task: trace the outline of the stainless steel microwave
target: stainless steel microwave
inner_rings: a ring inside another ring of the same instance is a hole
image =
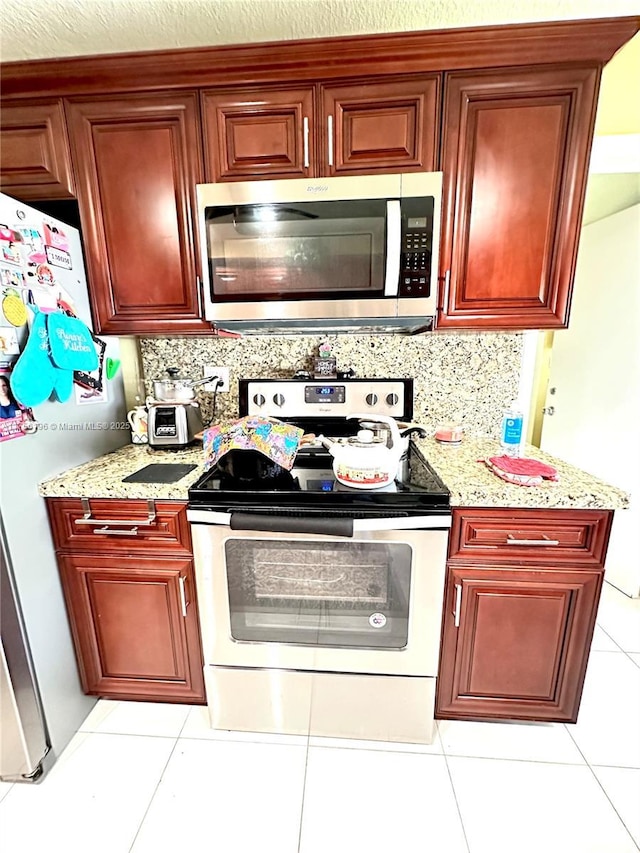
[[[442,172],[329,178],[217,183],[197,186],[197,192],[204,289],[205,317],[220,329],[249,333],[307,333],[331,331],[419,332],[431,327],[436,310],[442,186]]]

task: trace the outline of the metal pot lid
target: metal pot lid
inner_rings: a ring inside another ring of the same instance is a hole
[[[348,446],[368,449],[377,446],[386,446],[385,439],[382,437],[376,436],[372,430],[364,429],[358,431],[357,435],[338,439],[338,442]]]
[[[158,379],[157,382],[169,385],[190,385],[194,381],[187,377],[182,377],[178,375],[179,371],[177,367],[171,367],[166,369],[169,378]]]

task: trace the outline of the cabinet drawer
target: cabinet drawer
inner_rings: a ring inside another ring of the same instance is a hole
[[[609,511],[542,510],[509,510],[501,509],[471,510],[461,509],[454,511],[450,543],[449,560],[468,563],[481,562],[533,565],[569,565],[602,566],[606,552],[613,513]]]
[[[87,503],[91,514],[87,518],[81,499],[47,499],[48,508],[56,549],[87,553],[110,553],[181,554],[190,555],[192,550],[189,525],[186,518],[186,502],[154,501],[151,506],[144,500],[92,499]]]

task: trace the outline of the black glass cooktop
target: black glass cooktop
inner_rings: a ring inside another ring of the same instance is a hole
[[[384,509],[397,511],[402,515],[449,510],[449,493],[435,473],[416,450],[412,448],[403,480],[378,489],[358,489],[346,486],[337,481],[331,468],[332,458],[328,453],[297,454],[295,467],[289,472],[280,470],[272,476],[263,476],[251,479],[235,477],[217,467],[205,473],[189,490],[189,504],[191,508],[206,509],[236,509],[249,506],[275,510],[281,508],[344,510],[380,511]]]

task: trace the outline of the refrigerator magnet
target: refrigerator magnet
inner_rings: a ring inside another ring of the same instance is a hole
[[[26,307],[19,293],[13,289],[9,289],[3,294],[1,306],[3,315],[10,324],[15,327],[21,327],[27,322],[28,314]]]
[[[44,222],[44,250],[46,255],[46,259],[48,264],[68,270],[72,270],[72,262],[70,254],[68,241],[64,232],[55,225],[50,225]]]
[[[91,332],[91,336],[95,345],[98,358],[98,368],[92,371],[74,371],[74,382],[78,385],[86,389],[101,392],[103,389],[103,373],[105,354],[107,345],[105,341],[96,336]]]
[[[22,437],[32,431],[29,425],[35,422],[32,411],[19,403],[12,392],[10,382],[10,370],[4,368],[0,373],[0,442]]]

